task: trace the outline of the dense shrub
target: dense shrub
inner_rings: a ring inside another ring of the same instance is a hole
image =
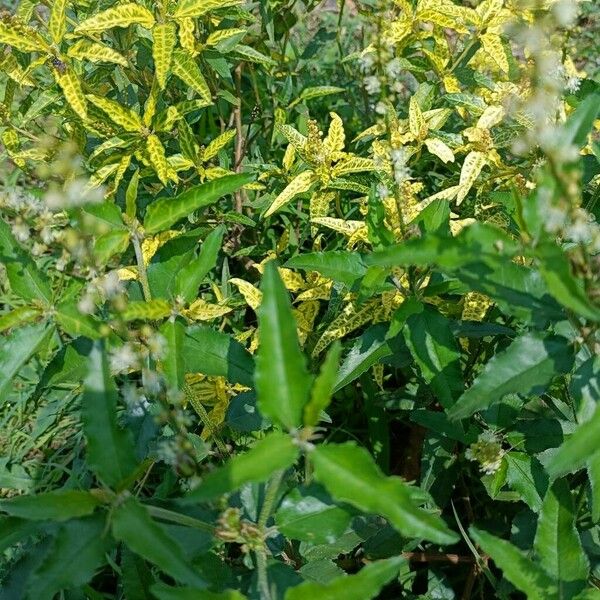
[[[0,407],[2,451],[0,466],[0,598],[64,599],[311,598],[477,598],[588,599],[600,597],[600,461],[600,395],[599,176],[597,55],[588,30],[595,13],[568,1],[340,0],[336,3],[288,0],[35,1],[23,0],[0,17],[0,133],[3,150],[0,234]]]

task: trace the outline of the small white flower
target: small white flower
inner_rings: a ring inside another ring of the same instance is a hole
[[[89,294],[85,294],[79,301],[77,305],[78,311],[83,314],[93,314],[95,310],[95,304],[93,296]]]
[[[138,363],[138,356],[130,343],[124,343],[123,345],[111,351],[109,359],[110,368],[113,373],[119,373],[126,372],[137,367]]]
[[[26,223],[22,222],[16,222],[12,227],[12,231],[14,236],[18,241],[23,243],[28,241],[30,238],[30,230]]]
[[[398,58],[394,58],[389,62],[387,63],[385,68],[386,72],[390,78],[395,79],[399,77],[402,71],[402,66],[401,62]]]
[[[374,96],[379,94],[381,90],[381,84],[379,80],[376,76],[370,76],[364,79],[364,84],[365,88],[368,94]]]
[[[578,14],[578,10],[577,3],[572,0],[560,0],[553,5],[552,10],[558,24],[562,27],[570,27],[575,21]]]

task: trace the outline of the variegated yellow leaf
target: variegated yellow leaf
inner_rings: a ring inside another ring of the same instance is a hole
[[[445,75],[443,81],[444,87],[447,93],[460,93],[461,91],[460,85],[458,79],[453,75]]]
[[[179,154],[170,155],[167,159],[169,166],[176,172],[188,170],[195,166],[193,162],[182,155],[178,153]]]
[[[372,159],[357,157],[352,157],[348,159],[340,162],[332,169],[332,177],[339,177],[343,175],[352,173],[374,171],[375,167],[374,163]]]
[[[428,128],[426,121],[415,97],[414,96],[410,98],[409,107],[409,130],[416,140],[421,140],[426,136]]]
[[[195,17],[199,17],[217,9],[233,6],[240,4],[242,0],[179,0],[173,16],[177,19]]]
[[[166,159],[165,150],[159,138],[154,134],[150,134],[146,141],[146,147],[149,159],[159,179],[164,186],[169,182],[169,165]]]
[[[262,300],[262,292],[247,281],[237,278],[232,278],[228,282],[235,284],[249,306],[255,311],[259,308]]]
[[[117,270],[117,274],[120,281],[124,281],[137,280],[138,276],[137,266],[130,266],[128,267],[123,267]]]
[[[334,200],[336,196],[336,192],[324,192],[318,189],[311,197],[309,207],[309,212],[311,221],[317,218],[327,216],[331,204]]]
[[[345,134],[342,119],[336,113],[332,112],[330,114],[331,120],[327,136],[324,141],[324,145],[329,153],[339,152],[343,151],[345,142]]]
[[[0,57],[0,70],[4,73],[11,79],[20,85],[33,86],[35,85],[35,83],[24,69],[20,65],[12,53],[7,53]]]
[[[209,87],[196,62],[192,56],[186,52],[181,50],[175,50],[173,57],[173,64],[172,69],[174,74],[186,84],[199,94],[205,101],[211,102],[211,95]]]
[[[492,303],[490,298],[478,292],[468,292],[464,298],[464,303],[461,318],[462,320],[475,321],[482,321]]]
[[[209,303],[202,299],[197,299],[190,305],[188,309],[183,310],[182,314],[186,317],[193,320],[204,321],[216,319],[232,311],[231,307]]]
[[[320,305],[318,301],[307,301],[299,304],[293,311],[293,313],[297,326],[298,337],[301,345],[304,344],[308,336],[314,329],[314,323],[319,311]]]
[[[219,152],[223,148],[234,138],[236,134],[236,130],[229,130],[221,134],[211,141],[205,149],[202,155],[203,161],[207,161],[215,157]]]
[[[100,109],[115,123],[124,129],[129,132],[139,132],[143,129],[143,124],[139,115],[130,109],[111,99],[91,94],[85,96],[90,102]]]
[[[167,230],[154,236],[145,238],[142,243],[142,255],[144,264],[148,265],[153,257],[160,247],[170,240],[178,236],[182,232],[175,230]]]
[[[130,302],[127,306],[121,313],[122,318],[127,321],[140,320],[158,320],[170,316],[171,312],[171,306],[166,300],[158,299],[147,301],[136,301]]]
[[[194,57],[197,54],[195,36],[195,24],[193,18],[184,18],[178,20],[178,35],[181,47],[189,54]]]
[[[87,107],[86,98],[82,90],[80,81],[72,68],[67,67],[62,73],[57,70],[54,71],[55,78],[63,93],[66,100],[76,114],[81,118],[85,120],[87,117]]]
[[[429,138],[425,140],[425,144],[429,152],[434,155],[441,159],[444,163],[453,162],[455,159],[453,151],[442,141],[436,138]]]
[[[308,170],[297,175],[275,199],[263,216],[267,217],[271,215],[290,201],[297,195],[308,191],[317,178],[312,170]]]
[[[80,39],[68,49],[67,54],[70,58],[85,59],[95,63],[108,62],[114,63],[123,66],[127,66],[127,59],[119,53],[108,46],[100,43],[84,39]]]
[[[508,73],[510,67],[506,51],[501,39],[498,35],[488,32],[480,35],[480,38],[483,48],[488,56],[497,64],[500,69],[506,73]]]
[[[475,218],[468,218],[464,219],[453,219],[449,222],[451,234],[454,236],[458,235],[464,228],[469,226],[476,222]]]
[[[342,311],[325,330],[319,339],[313,350],[312,355],[316,357],[334,341],[347,335],[372,320],[375,311],[379,305],[379,299],[372,299],[359,306],[352,302],[346,305]]]
[[[133,24],[138,24],[147,29],[151,29],[155,22],[154,16],[148,9],[141,5],[136,3],[131,2],[120,4],[101,12],[85,20],[76,27],[74,31],[77,34],[100,33],[115,27],[127,27]]]
[[[110,176],[117,172],[119,168],[119,162],[116,163],[108,164],[94,171],[93,175],[90,178],[86,186],[86,190],[88,190],[100,187]]]
[[[505,112],[504,108],[501,106],[490,106],[485,109],[483,113],[479,118],[476,125],[476,128],[489,129],[501,122]]]
[[[0,44],[7,44],[23,52],[49,52],[50,48],[48,44],[36,30],[30,27],[25,25],[16,19],[7,19],[6,21],[0,20]]]
[[[228,29],[223,29],[212,32],[208,37],[205,42],[207,46],[214,46],[222,42],[230,39],[234,37],[238,37],[240,39],[246,34],[246,30],[239,28],[230,28]]]
[[[362,229],[367,230],[367,226],[364,221],[352,220],[348,220],[330,217],[320,217],[312,220],[313,223],[324,226],[337,232],[347,236],[351,236]]]
[[[48,24],[48,31],[54,44],[59,44],[64,36],[66,29],[66,11],[68,3],[68,0],[54,0],[51,4],[51,9],[50,18]]]
[[[486,157],[484,153],[476,151],[471,151],[465,158],[461,171],[459,182],[459,188],[456,199],[458,205],[462,202],[470,190],[486,163]]]
[[[115,173],[114,177],[113,182],[108,190],[106,195],[110,196],[116,193],[121,181],[131,162],[132,157],[131,153],[127,155],[123,156]]]
[[[302,152],[305,147],[307,142],[307,138],[290,125],[284,124],[280,124],[275,127],[288,141],[288,142],[294,146],[295,150]]]
[[[291,143],[287,145],[282,161],[282,165],[285,171],[288,172],[291,170],[295,160],[295,148]]]
[[[152,51],[155,68],[155,72],[156,78],[161,89],[164,89],[171,66],[172,59],[176,41],[176,31],[175,24],[169,20],[169,22],[156,24],[152,30],[153,42]]]

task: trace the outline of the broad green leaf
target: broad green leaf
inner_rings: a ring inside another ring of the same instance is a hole
[[[571,598],[574,592],[580,591],[585,585],[589,570],[589,563],[575,526],[575,517],[573,501],[569,487],[565,479],[557,481],[549,488],[542,505],[538,520],[534,547],[543,568],[558,582],[559,590],[559,598]]]
[[[400,567],[405,560],[400,557],[394,557],[383,560],[373,562],[364,567],[357,573],[353,575],[344,575],[324,584],[313,582],[305,582],[288,590],[285,596],[285,600],[369,600],[377,597],[384,586],[399,574]]]
[[[9,311],[10,312],[5,313],[0,316],[0,333],[13,328],[33,321],[40,317],[41,313],[40,309],[29,306],[22,306]]]
[[[304,408],[304,425],[312,427],[318,423],[321,417],[321,413],[325,410],[331,401],[333,391],[336,381],[341,351],[341,344],[336,341],[329,350],[320,371],[313,384],[310,399]]]
[[[600,439],[600,406],[598,406],[590,419],[578,426],[571,436],[562,444],[546,465],[548,473],[553,479],[565,474],[575,472],[584,466],[586,461],[598,452],[597,440]]]
[[[579,104],[575,110],[569,117],[563,128],[562,134],[560,138],[562,145],[574,144],[579,147],[584,146],[588,135],[600,110],[600,92],[596,91],[589,95]]]
[[[185,331],[185,326],[181,319],[176,319],[170,318],[160,328],[160,332],[164,337],[166,341],[166,347],[164,355],[161,359],[160,364],[163,375],[164,374],[167,384],[174,390],[181,390],[185,382],[185,370],[183,350]]]
[[[209,234],[202,244],[198,257],[190,262],[179,271],[174,281],[173,288],[173,296],[183,298],[185,302],[190,302],[197,297],[198,288],[208,273],[215,267],[219,251],[221,249],[223,237],[226,230],[225,226],[221,225]]]
[[[31,520],[47,520],[62,521],[91,514],[100,503],[96,497],[87,491],[69,490],[58,490],[39,494],[19,496],[5,500],[0,500],[0,510],[10,515]]]
[[[199,208],[207,206],[214,203],[222,197],[233,192],[253,180],[252,175],[244,174],[229,175],[195,187],[174,198],[161,198],[152,203],[147,209],[144,223],[144,227],[147,233],[156,233],[166,229]]]
[[[13,546],[22,540],[32,535],[38,531],[38,524],[29,520],[10,517],[2,517],[0,520],[0,552],[4,553],[4,551]]]
[[[265,267],[261,289],[263,294],[262,302],[258,310],[260,343],[256,358],[255,382],[259,406],[262,414],[272,419],[286,428],[293,429],[301,425],[304,406],[307,402],[311,383],[304,356],[299,345],[296,326],[288,293],[281,279],[275,262],[271,261]]]
[[[517,393],[526,395],[539,393],[557,375],[566,373],[571,369],[573,362],[573,351],[567,340],[559,336],[544,336],[537,333],[527,333],[517,339],[505,350],[492,357],[470,387],[447,412],[451,419],[465,418],[479,410],[483,410],[509,393]]]
[[[102,336],[100,328],[101,322],[91,315],[82,314],[79,310],[76,303],[70,301],[66,301],[57,306],[55,312],[55,319],[60,328],[71,336],[76,337],[83,336],[93,340],[99,340]]]
[[[19,245],[12,234],[10,227],[4,220],[0,218],[0,261],[5,267],[11,289],[17,295],[27,301],[41,301],[45,304],[50,304],[52,300],[52,293],[48,277],[40,270],[29,256]]]
[[[272,473],[289,467],[294,463],[299,453],[298,448],[291,437],[283,433],[273,432],[258,442],[247,452],[234,456],[222,467],[209,473],[198,487],[185,497],[185,503],[194,503],[211,499],[220,495],[234,491],[249,482],[265,482]]]
[[[451,331],[449,321],[434,308],[421,304],[419,311],[414,313],[409,316],[403,329],[404,339],[424,379],[430,386],[444,407],[449,408],[464,389],[460,364],[460,354],[454,336]]]
[[[50,338],[55,330],[44,323],[32,325],[15,329],[7,336],[3,337],[0,347],[0,400],[4,400],[10,391],[15,378],[20,370],[27,362]]]
[[[548,478],[537,458],[522,452],[510,451],[504,458],[507,468],[507,479],[511,488],[518,492],[524,502],[534,511],[539,511],[548,486]]]
[[[439,516],[426,511],[418,506],[413,499],[411,487],[397,477],[386,477],[381,471],[367,451],[351,442],[339,445],[318,446],[309,456],[314,466],[315,479],[324,486],[334,498],[349,503],[366,512],[383,515],[403,535],[413,538],[429,540],[441,544],[452,544],[458,539]]]
[[[484,552],[490,556],[507,579],[517,588],[526,594],[527,600],[548,600],[557,598],[557,586],[543,569],[528,558],[517,548],[509,542],[471,526],[470,531],[471,536]]]
[[[308,271],[316,271],[322,274],[324,277],[338,281],[350,287],[366,273],[366,268],[359,254],[342,251],[332,251],[328,252],[303,253],[288,260],[285,266],[289,268],[300,269]]]
[[[94,246],[94,254],[100,263],[104,264],[108,262],[110,258],[116,254],[120,254],[126,251],[129,245],[130,239],[130,233],[125,230],[114,230],[101,235],[96,240]]]
[[[207,327],[197,326],[188,328],[185,335],[183,355],[186,373],[200,373],[213,376],[224,376],[230,382],[252,387],[254,379],[254,365],[252,356],[242,345],[229,335]]]
[[[162,584],[154,584],[151,589],[154,596],[159,600],[245,600],[246,596],[235,590],[228,590],[221,592],[214,592],[207,590],[192,588],[176,588]]]
[[[43,561],[33,574],[28,583],[29,597],[41,600],[52,600],[60,590],[78,587],[88,582],[93,576],[97,568],[105,563],[105,554],[112,544],[107,532],[104,517],[98,516],[72,520],[61,526],[50,550]]]
[[[111,522],[113,535],[116,539],[121,541],[132,551],[155,565],[180,582],[205,587],[205,582],[189,563],[181,546],[158,524],[152,520],[146,508],[133,497],[130,497],[113,511]]]
[[[150,592],[150,589],[155,580],[150,567],[142,558],[124,546],[121,550],[121,560],[120,565],[122,573],[121,578],[123,586],[124,595],[127,600],[151,600],[152,596]]]
[[[352,518],[351,513],[336,504],[317,486],[306,487],[296,487],[283,499],[275,515],[275,522],[279,531],[289,538],[314,543],[332,543],[345,532]]]
[[[129,431],[121,429],[117,422],[117,389],[110,373],[107,356],[101,345],[96,343],[90,353],[88,360],[88,372],[84,382],[84,391],[81,412],[83,430],[87,443],[87,461],[89,466],[104,483],[115,488],[132,473],[137,466],[133,441]]]

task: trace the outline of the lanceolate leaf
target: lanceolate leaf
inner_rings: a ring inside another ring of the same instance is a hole
[[[4,400],[10,391],[15,378],[19,371],[31,357],[43,346],[55,330],[44,323],[39,324],[18,328],[14,330],[7,336],[3,338],[0,344],[0,401]]]
[[[366,273],[366,268],[359,254],[340,251],[329,251],[331,252],[307,253],[303,253],[290,259],[285,265],[286,267],[311,271],[316,271],[322,274],[323,276],[345,284],[350,287],[362,276]]]
[[[111,521],[113,534],[115,538],[123,542],[130,550],[146,559],[180,582],[205,587],[205,582],[189,563],[182,548],[160,525],[153,521],[145,507],[138,502],[134,497],[130,497],[117,508],[113,512]]]
[[[211,102],[211,93],[208,85],[194,58],[189,54],[181,50],[174,50],[172,68],[174,74],[186,84],[199,94],[201,98],[207,102]]]
[[[557,585],[543,569],[528,558],[517,548],[509,542],[496,537],[488,533],[471,527],[470,532],[472,537],[485,553],[489,555],[510,582],[527,596],[528,600],[545,600],[557,598]]]
[[[85,379],[81,413],[84,433],[87,443],[87,459],[90,467],[105,484],[115,487],[132,473],[137,466],[133,442],[129,432],[120,428],[117,422],[117,389],[110,374],[107,356],[101,345],[97,342],[90,353],[88,360],[88,373]]]
[[[398,574],[403,561],[399,556],[370,563],[354,575],[338,577],[325,584],[310,582],[306,582],[288,590],[285,596],[285,600],[345,600],[369,600],[378,596],[382,588]]]
[[[99,504],[99,500],[93,495],[87,491],[69,490],[59,490],[30,496],[22,496],[0,501],[0,510],[10,515],[32,520],[47,520],[62,521],[91,514]]]
[[[237,5],[241,3],[241,0],[181,0],[178,5],[174,13],[174,17],[179,19],[181,18],[198,17],[216,9]]]
[[[305,358],[300,348],[289,296],[280,276],[275,262],[271,261],[265,267],[262,285],[263,299],[258,311],[260,344],[256,359],[256,370],[255,379],[259,405],[262,413],[288,429],[293,429],[301,425],[304,406],[307,401],[310,388],[310,377],[306,368]]]
[[[452,544],[458,539],[440,517],[421,508],[415,503],[409,486],[398,477],[385,477],[367,451],[351,443],[336,445],[319,446],[309,455],[314,467],[315,477],[329,492],[334,498],[353,505],[366,512],[383,515],[402,535],[413,538],[429,540],[441,544]]]
[[[222,197],[235,191],[252,180],[252,176],[248,174],[228,175],[193,188],[174,198],[160,198],[148,207],[143,225],[148,233],[156,233],[164,230],[199,208],[207,206],[214,203]]]
[[[518,338],[504,351],[494,356],[487,364],[471,386],[448,412],[449,417],[453,419],[465,418],[475,412],[486,408],[509,393],[517,393],[525,395],[541,391],[556,375],[568,372],[573,364],[573,352],[566,339],[558,336],[545,336],[535,333],[529,333]]]
[[[549,489],[544,499],[538,521],[534,546],[542,566],[558,583],[560,598],[572,597],[574,591],[580,591],[584,586],[588,576],[589,564],[576,529],[573,501],[569,487],[564,478],[555,482]]]
[[[304,408],[304,425],[309,426],[315,426],[320,419],[321,413],[330,403],[336,381],[337,374],[341,352],[341,345],[336,341],[329,350],[323,363],[319,374],[313,384],[310,400]]]
[[[152,13],[142,5],[132,2],[128,3],[126,2],[96,14],[79,24],[75,29],[75,33],[86,34],[99,32],[103,32],[114,27],[127,27],[133,24],[139,24],[146,28],[151,28],[155,21]]]
[[[182,389],[184,382],[185,370],[183,350],[185,331],[185,326],[181,320],[170,318],[160,327],[160,332],[164,337],[166,341],[166,349],[160,363],[162,371],[169,386],[175,390]]]
[[[161,89],[164,89],[169,71],[171,67],[173,52],[176,42],[176,31],[174,22],[167,22],[155,25],[152,31],[153,41],[153,47],[152,47],[155,70],[157,80]]]
[[[180,296],[187,302],[190,302],[197,297],[198,288],[206,276],[216,265],[219,250],[221,249],[223,237],[226,231],[225,226],[221,225],[212,231],[206,238],[202,244],[198,257],[190,262],[180,270],[175,279],[173,289],[174,298]]]
[[[29,582],[30,593],[28,597],[43,600],[52,600],[60,590],[80,586],[88,582],[94,574],[97,568],[105,562],[105,554],[112,544],[106,528],[105,519],[99,516],[82,519],[74,519],[62,525],[47,556],[33,574]]]
[[[233,457],[222,467],[208,474],[199,486],[184,498],[186,503],[192,503],[209,500],[220,495],[235,491],[248,482],[264,482],[275,472],[287,468],[293,464],[299,454],[299,450],[290,436],[277,432],[273,432],[255,445],[251,450]]]

